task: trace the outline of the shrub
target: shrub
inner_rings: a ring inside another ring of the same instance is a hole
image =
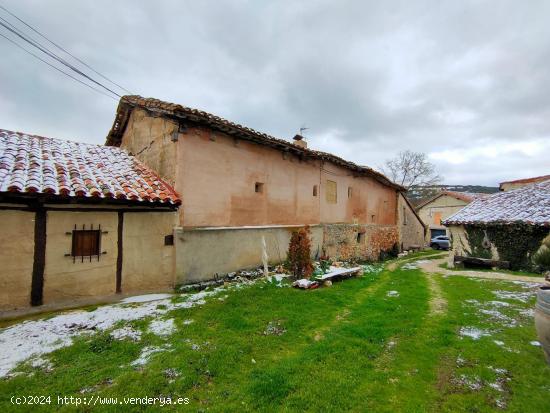
[[[289,271],[297,278],[309,278],[313,271],[313,264],[311,258],[311,251],[310,230],[308,226],[305,227],[293,232],[290,240],[286,266]]]
[[[537,252],[533,256],[533,262],[543,271],[550,271],[550,234],[543,241],[541,246]]]

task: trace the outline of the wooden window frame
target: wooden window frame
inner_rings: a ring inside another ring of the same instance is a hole
[[[326,182],[326,186],[325,197],[327,203],[330,204],[337,204],[337,198],[338,200],[337,191],[337,183],[336,181],[328,180],[327,178]]]
[[[76,258],[93,257],[97,256],[98,258],[101,254],[101,229],[84,229],[78,230],[76,229],[72,231],[72,240],[71,257]]]

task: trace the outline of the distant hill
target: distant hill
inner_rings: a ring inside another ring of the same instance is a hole
[[[498,192],[500,188],[495,187],[476,185],[432,185],[430,186],[416,187],[410,190],[406,195],[413,205],[417,205],[441,191],[449,191],[471,193],[485,193],[490,194]]]

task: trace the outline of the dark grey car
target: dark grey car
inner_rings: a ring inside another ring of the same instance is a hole
[[[430,247],[434,248],[435,249],[449,250],[450,246],[450,242],[449,237],[448,237],[444,235],[440,235],[435,237],[430,240]]]

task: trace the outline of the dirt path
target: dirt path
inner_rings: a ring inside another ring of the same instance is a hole
[[[541,275],[540,278],[529,276],[525,276],[496,272],[489,272],[465,270],[451,270],[439,267],[439,265],[446,262],[447,258],[446,257],[441,259],[431,260],[419,264],[419,267],[427,273],[471,277],[490,279],[506,280],[511,281],[520,281],[536,283],[540,282],[543,283],[545,282]]]

